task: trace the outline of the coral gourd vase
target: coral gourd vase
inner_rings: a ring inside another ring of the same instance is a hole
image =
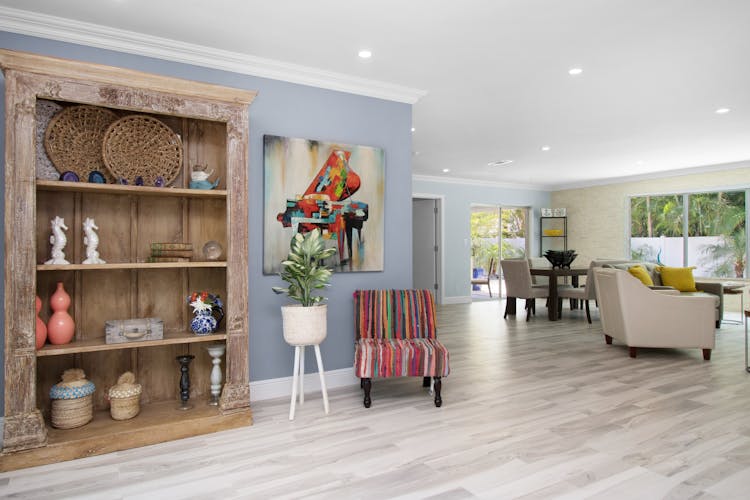
[[[57,345],[70,343],[74,335],[75,325],[73,319],[68,313],[67,310],[71,302],[70,296],[66,293],[62,282],[57,282],[57,289],[50,299],[50,303],[53,313],[47,325],[48,336],[50,343]]]
[[[46,342],[47,336],[47,327],[44,322],[39,316],[40,310],[41,312],[42,303],[41,299],[37,295],[35,300],[36,316],[36,349],[41,349]]]

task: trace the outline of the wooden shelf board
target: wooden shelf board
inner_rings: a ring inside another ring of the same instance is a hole
[[[200,198],[227,198],[227,190],[208,190],[162,187],[162,188],[146,186],[137,186],[110,184],[102,184],[82,182],[73,182],[42,180],[36,180],[37,190],[48,191],[92,193],[149,196],[166,196]]]
[[[66,271],[89,270],[106,270],[129,269],[152,269],[175,268],[227,268],[227,261],[192,261],[190,262],[168,262],[146,263],[118,263],[96,264],[75,264],[59,265],[37,264],[37,271]]]
[[[252,425],[252,414],[249,407],[223,415],[217,407],[208,405],[206,399],[191,399],[190,403],[195,406],[189,410],[178,410],[179,400],[141,404],[141,413],[132,419],[117,422],[111,418],[109,410],[95,411],[93,421],[79,428],[64,430],[47,427],[47,445],[39,448],[0,455],[0,471],[6,471],[81,458],[205,434]]]
[[[46,345],[41,349],[36,351],[37,357],[61,355],[77,353],[150,347],[168,345],[207,342],[226,340],[227,334],[221,332],[213,334],[200,336],[190,332],[182,332],[180,333],[169,333],[165,334],[163,339],[159,340],[140,341],[114,344],[108,344],[104,343],[104,338],[100,338],[89,340],[82,340],[74,341],[68,344],[60,345]]]

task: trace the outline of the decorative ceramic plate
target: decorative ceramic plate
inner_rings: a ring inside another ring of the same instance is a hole
[[[102,152],[105,164],[109,172],[117,179],[124,179],[131,185],[137,185],[136,181],[140,177],[144,186],[155,186],[159,177],[163,178],[163,185],[170,185],[178,175],[182,166],[182,144],[179,136],[170,128],[158,119],[144,115],[128,115],[111,124],[105,133]]]
[[[102,140],[109,125],[116,121],[117,115],[109,109],[85,105],[66,107],[53,117],[45,131],[44,145],[50,159],[57,170],[61,173],[68,171],[75,172],[79,179],[87,179],[90,171],[104,171],[104,165],[102,157]]]
[[[62,110],[62,106],[52,101],[41,99],[36,100],[36,178],[44,180],[58,180],[60,176],[60,172],[54,166],[46,152],[44,139],[46,130],[53,116]]]

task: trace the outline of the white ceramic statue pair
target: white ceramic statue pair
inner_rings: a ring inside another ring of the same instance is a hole
[[[50,237],[50,243],[52,246],[51,255],[51,259],[47,260],[44,264],[64,265],[69,264],[65,257],[63,250],[67,242],[67,238],[64,230],[68,230],[63,218],[56,216],[51,222],[52,235]],[[84,245],[86,245],[86,258],[82,264],[105,264],[106,262],[100,258],[97,248],[99,243],[98,234],[94,231],[99,229],[92,218],[86,218],[83,223],[84,235]]]

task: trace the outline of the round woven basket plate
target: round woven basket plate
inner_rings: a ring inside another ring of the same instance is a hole
[[[85,105],[66,107],[52,118],[45,132],[44,143],[47,154],[57,171],[61,173],[68,171],[75,172],[80,179],[87,179],[91,171],[105,171],[102,156],[102,139],[108,127],[117,120],[117,115],[108,109]]]
[[[161,178],[164,186],[171,184],[178,175],[182,165],[182,144],[179,136],[160,120],[144,115],[128,115],[111,124],[105,132],[102,151],[104,162],[108,170],[115,178],[117,183],[122,178],[132,185],[136,184],[136,178],[141,177],[145,186],[155,186],[158,178]]]

